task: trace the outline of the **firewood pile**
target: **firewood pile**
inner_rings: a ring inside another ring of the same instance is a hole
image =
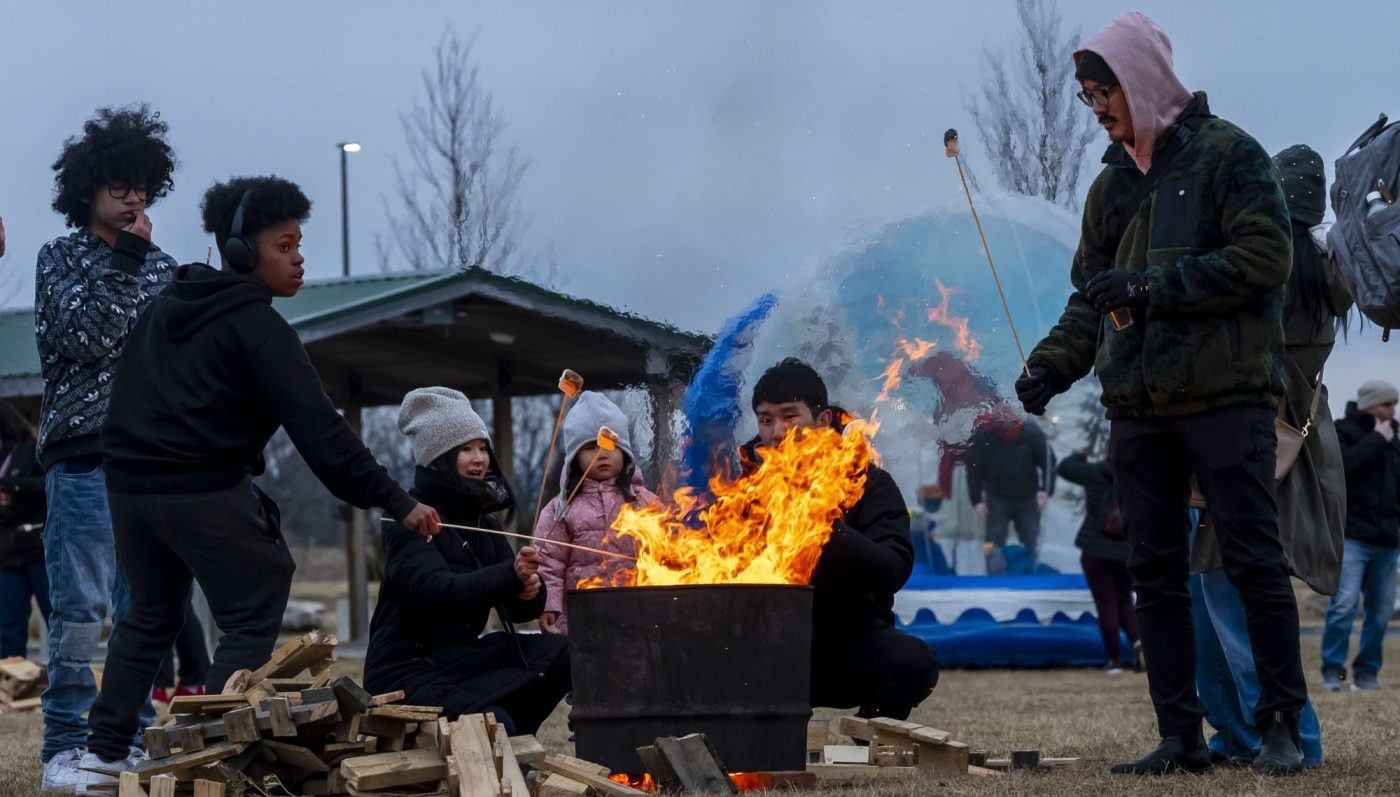
[[[31,662],[21,657],[11,657],[0,660],[0,711],[32,711],[40,708],[40,696],[47,686],[46,668],[42,665]]]
[[[1015,751],[1009,759],[991,759],[986,751],[974,751],[966,744],[955,739],[953,733],[909,722],[885,718],[865,719],[847,716],[832,723],[815,721],[809,725],[808,744],[809,761],[808,770],[824,781],[877,781],[902,778],[921,772],[935,777],[965,775],[996,777],[1011,769],[1046,769],[1077,766],[1078,758],[1042,758],[1037,750]],[[829,744],[833,733],[865,744]]]
[[[404,692],[371,695],[349,676],[331,677],[336,638],[312,631],[277,648],[270,661],[255,671],[236,672],[220,694],[177,697],[171,704],[171,720],[145,730],[144,740],[150,759],[129,772],[106,771],[118,775],[117,797],[222,797],[233,794],[256,795],[478,795],[482,797],[529,797],[519,763],[544,759],[543,749],[533,737],[509,738],[491,715],[469,715],[449,724],[439,707],[403,705]]]

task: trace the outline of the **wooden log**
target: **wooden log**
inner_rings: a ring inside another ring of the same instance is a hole
[[[401,752],[379,753],[366,756],[348,758],[340,763],[339,768],[347,783],[361,790],[376,790],[416,784],[433,783],[446,777],[447,771],[446,763],[436,751],[424,750],[414,750]]]
[[[350,716],[361,712],[370,707],[373,698],[358,682],[347,676],[342,676],[330,682],[330,687],[334,692],[343,716]]]
[[[498,725],[496,729],[496,744],[501,752],[501,759],[500,763],[503,795],[507,785],[513,797],[530,797],[530,791],[521,768],[510,739],[505,728]]]
[[[537,797],[587,797],[589,786],[586,784],[557,773],[550,773],[540,784]]]
[[[284,697],[275,697],[265,700],[261,705],[263,710],[267,711],[270,721],[272,736],[277,737],[295,736],[298,728],[292,718],[290,702]]]
[[[545,748],[534,735],[522,735],[508,737],[516,760],[522,764],[534,764],[542,760],[546,754]]]
[[[501,782],[492,753],[493,741],[487,737],[485,716],[479,714],[461,716],[452,726],[451,737],[452,757],[456,764],[459,780],[459,797],[501,797]]]
[[[197,779],[194,783],[194,789],[193,793],[194,797],[225,797],[226,787],[224,783],[216,781],[201,779]]]
[[[857,782],[892,780],[900,780],[913,777],[919,770],[915,767],[886,767],[839,765],[810,765],[807,770],[814,773],[818,781]]]
[[[257,719],[257,710],[252,706],[245,706],[239,709],[226,713],[223,718],[224,731],[223,735],[227,740],[237,742],[250,742],[257,741],[260,737]]]
[[[141,786],[140,776],[135,771],[125,771],[119,774],[118,789],[118,797],[149,797],[147,793]]]
[[[168,757],[172,753],[167,730],[156,726],[145,728],[143,739],[149,758],[156,759]]]
[[[174,775],[170,774],[155,775],[150,779],[149,788],[149,793],[150,797],[175,797],[178,780]]]
[[[397,691],[372,696],[370,706],[374,707],[387,705],[398,702],[406,697],[405,690],[396,690]]]
[[[597,766],[583,762],[583,767],[576,764],[578,760],[563,756],[549,755],[541,763],[542,769],[564,775],[569,778],[585,784],[600,793],[609,797],[641,797],[647,793],[619,783],[609,780],[607,776],[596,772]]]

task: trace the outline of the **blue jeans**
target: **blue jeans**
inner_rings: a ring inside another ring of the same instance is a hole
[[[48,671],[49,685],[42,696],[45,729],[40,758],[46,762],[59,752],[86,747],[88,734],[86,715],[97,695],[92,665],[100,644],[104,621],[110,609],[115,622],[128,612],[130,592],[123,571],[118,567],[103,470],[79,459],[60,461],[48,469],[45,480],[48,512],[43,536],[51,606]],[[142,728],[154,722],[155,711],[148,698],[141,715]]]
[[[1381,547],[1349,539],[1345,539],[1339,590],[1329,604],[1321,646],[1323,674],[1344,675],[1352,625],[1359,607],[1364,608],[1360,644],[1352,666],[1354,673],[1376,675],[1382,666],[1385,631],[1395,605],[1397,562],[1397,547]]]
[[[49,584],[44,563],[39,561],[16,568],[0,568],[0,659],[14,656],[27,657],[29,622],[31,614],[31,597],[37,600],[43,621],[47,624],[51,613],[49,598]]]
[[[1255,721],[1255,711],[1260,695],[1260,685],[1254,662],[1243,601],[1222,569],[1203,574],[1192,574],[1189,581],[1197,651],[1197,692],[1206,710],[1206,719],[1217,732],[1210,740],[1210,750],[1227,757],[1251,757],[1258,752],[1261,737]],[[1309,698],[1300,712],[1300,734],[1305,767],[1320,767],[1323,762],[1322,737],[1319,719]]]

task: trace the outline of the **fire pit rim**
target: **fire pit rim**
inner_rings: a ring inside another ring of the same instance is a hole
[[[761,583],[742,583],[700,584],[662,585],[630,586],[616,586],[581,588],[576,587],[566,590],[566,594],[581,593],[593,593],[648,590],[674,590],[709,589],[720,587],[747,588],[766,588],[797,589],[811,591],[815,589],[812,585]]]

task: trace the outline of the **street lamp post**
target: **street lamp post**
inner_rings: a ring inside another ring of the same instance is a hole
[[[348,277],[350,273],[350,256],[348,210],[348,154],[361,151],[361,144],[354,142],[343,142],[337,145],[340,152],[341,192],[342,206],[342,254],[343,276]]]

